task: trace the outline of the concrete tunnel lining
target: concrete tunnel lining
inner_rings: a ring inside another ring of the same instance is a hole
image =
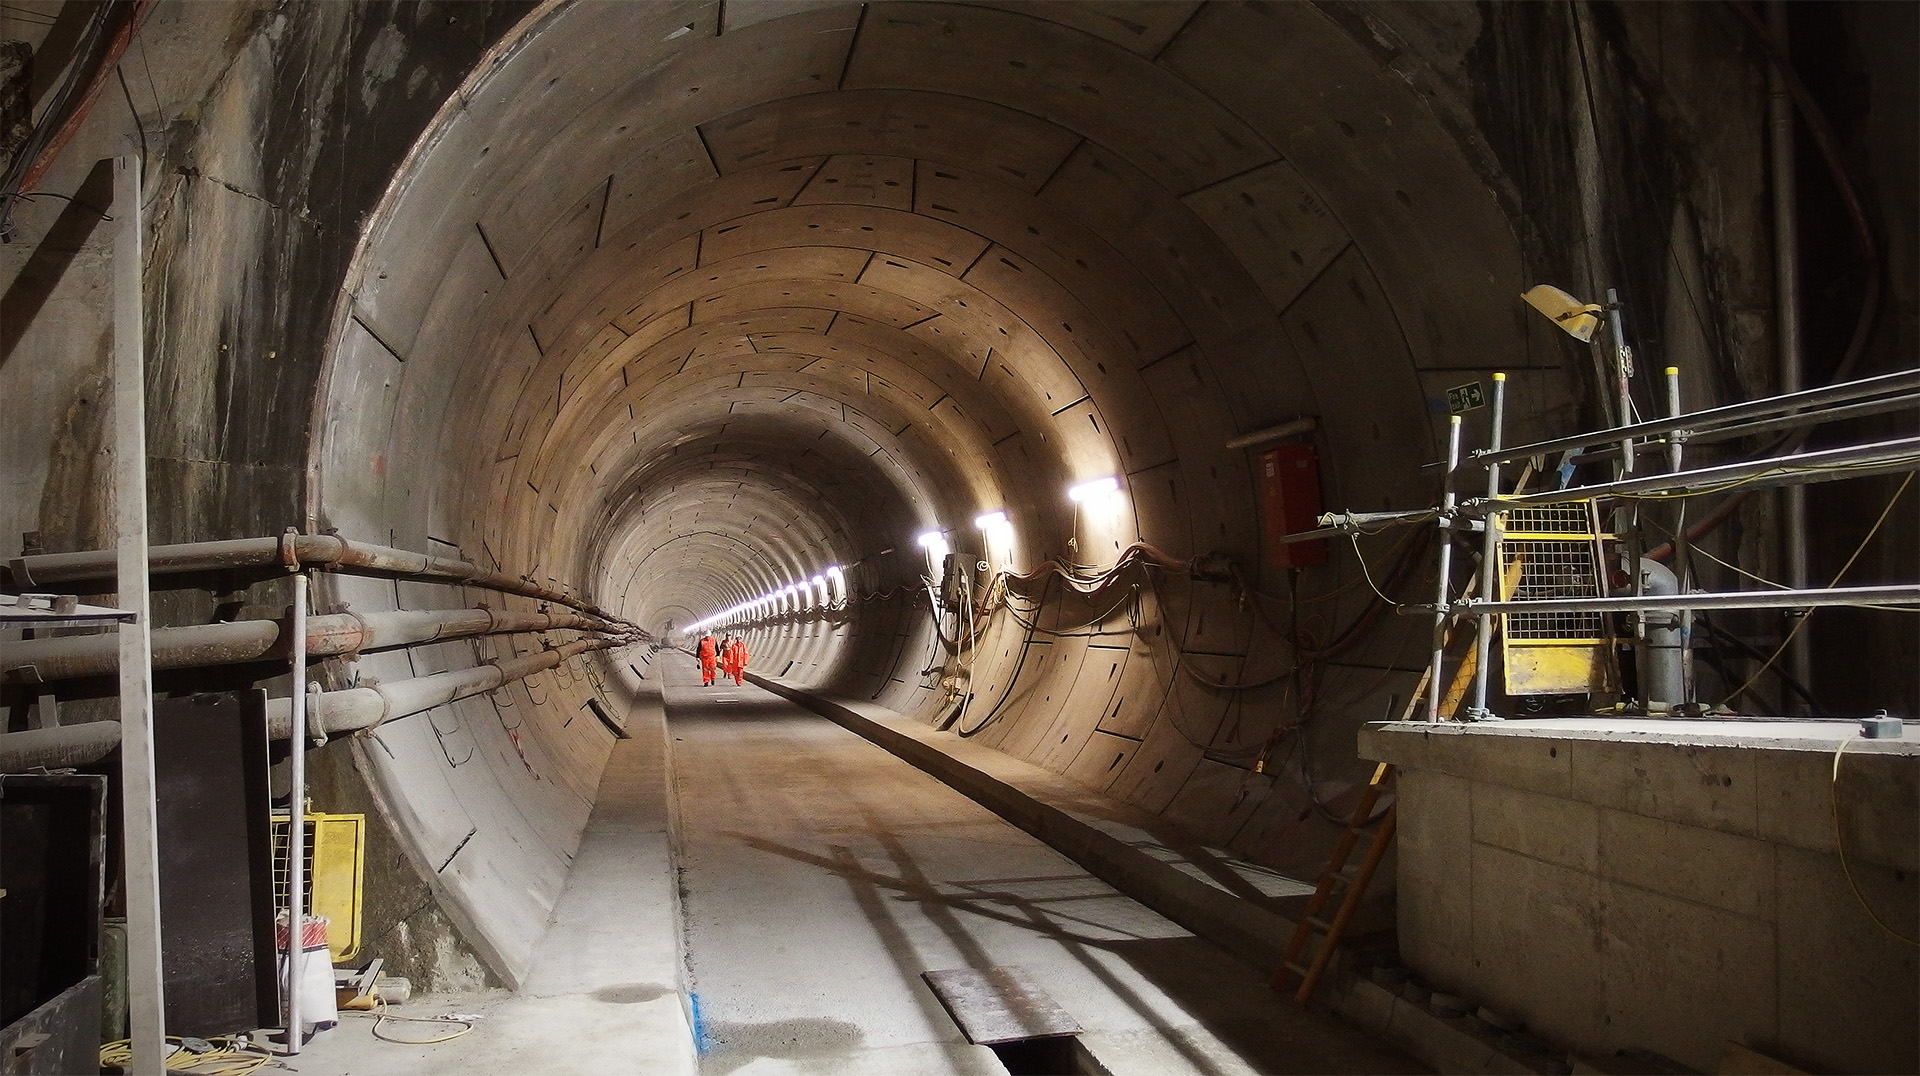
[[[447,104],[388,191],[350,271],[315,412],[313,522],[423,548],[440,539],[536,577],[567,581],[639,624],[714,610],[838,563],[864,562],[855,585],[868,593],[903,587],[919,575],[913,531],[938,525],[960,549],[978,549],[972,516],[1005,507],[1028,565],[1068,547],[1097,563],[1139,537],[1181,557],[1221,549],[1254,570],[1259,557],[1246,457],[1222,446],[1234,433],[1316,413],[1329,505],[1409,506],[1429,497],[1416,467],[1437,444],[1427,398],[1468,369],[1541,362],[1530,391],[1549,403],[1568,391],[1548,359],[1533,359],[1512,296],[1524,288],[1516,237],[1476,163],[1418,95],[1316,8],[1155,5],[1139,30],[1063,5],[726,6],[712,4],[550,4],[527,16]],[[543,708],[528,684],[504,693],[523,721],[510,738],[493,702],[465,699],[441,719],[385,728],[357,754],[413,855],[501,976],[517,979],[566,871],[611,736],[595,722],[565,722],[580,686],[559,683]],[[1234,722],[1228,708],[1134,645],[1099,685],[1077,682],[1098,639],[1043,642],[995,743],[1159,811],[1206,793],[1202,745]],[[819,624],[750,634],[764,666],[930,718],[935,696],[919,672],[932,640],[926,617],[895,601]],[[1219,594],[1173,582],[1141,601],[1222,680],[1266,662]],[[1077,518],[1061,493],[1072,480],[1121,473],[1127,509],[1108,524]],[[1052,749],[1112,737],[1099,726],[1133,731],[1108,774]],[[1003,686],[1022,648],[1017,628],[992,640],[973,680]],[[343,579],[332,598],[375,610],[433,598]],[[1174,699],[1146,715],[1117,713],[1116,701],[1171,682]],[[363,677],[427,671],[418,652],[363,660]],[[1324,615],[1337,624],[1362,603],[1336,595]],[[1371,699],[1358,673],[1333,688]],[[1403,641],[1372,647],[1389,668]],[[673,541],[707,529],[733,541]]]

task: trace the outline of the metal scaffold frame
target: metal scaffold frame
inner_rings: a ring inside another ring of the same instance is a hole
[[[1618,533],[1631,563],[1640,561],[1636,511],[1643,501],[1680,500],[1711,494],[1806,485],[1874,475],[1920,471],[1920,437],[1898,438],[1689,469],[1683,466],[1684,447],[1762,434],[1806,430],[1831,422],[1920,409],[1920,368],[1688,413],[1681,408],[1677,368],[1665,369],[1667,417],[1512,447],[1503,447],[1505,374],[1494,374],[1489,448],[1462,454],[1460,416],[1451,416],[1439,505],[1413,510],[1323,514],[1316,529],[1287,535],[1283,541],[1296,542],[1360,533],[1382,526],[1434,521],[1446,540],[1456,531],[1481,531],[1482,559],[1476,581],[1479,595],[1451,596],[1452,541],[1440,541],[1435,604],[1402,606],[1402,611],[1433,615],[1433,645],[1428,675],[1427,720],[1441,720],[1444,644],[1451,621],[1472,617],[1478,628],[1469,719],[1494,719],[1486,704],[1489,649],[1496,616],[1554,613],[1631,614],[1634,645],[1645,654],[1648,613],[1669,613],[1681,626],[1684,693],[1692,700],[1691,621],[1696,610],[1920,606],[1920,581],[1884,585],[1710,592],[1646,593],[1641,571],[1629,571],[1630,594],[1512,600],[1503,597],[1498,550],[1506,513],[1581,502],[1617,504]],[[1502,466],[1527,460],[1535,473],[1575,464],[1613,461],[1617,473],[1612,480],[1534,492],[1501,492]],[[1484,469],[1486,495],[1461,497],[1460,486]],[[1677,528],[1673,548],[1683,569],[1689,555],[1685,525]],[[1634,460],[1659,459],[1664,448],[1665,470],[1634,474]]]

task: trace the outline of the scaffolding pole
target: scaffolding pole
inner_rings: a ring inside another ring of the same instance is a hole
[[[150,656],[151,606],[148,573],[147,479],[144,407],[144,318],[142,284],[141,160],[128,154],[114,159],[116,234],[112,256],[114,420],[118,606],[136,614],[120,628],[119,667],[124,892],[128,924],[128,1001],[133,1073],[139,1076],[163,1076],[165,1056],[164,1002]]]

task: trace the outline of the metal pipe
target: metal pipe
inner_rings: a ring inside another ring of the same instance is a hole
[[[1606,292],[1610,331],[1614,343],[1616,387],[1619,412],[1618,432],[1634,426],[1631,394],[1631,380],[1633,372],[1632,353],[1625,336],[1624,316],[1616,289],[1610,288]],[[1619,439],[1621,455],[1619,476],[1624,477],[1634,472],[1634,437],[1629,434]]]
[[[1686,701],[1681,648],[1683,636],[1682,617],[1687,613],[1663,602],[1659,608],[1647,610],[1658,615],[1641,617],[1646,626],[1646,643],[1641,649],[1640,688],[1649,713],[1659,709],[1671,709]],[[1679,578],[1662,563],[1641,558],[1639,562],[1640,593],[1649,598],[1670,597],[1680,594]]]
[[[1696,695],[1695,687],[1692,642],[1694,615],[1691,610],[1680,610],[1680,703],[1692,704]],[[1676,580],[1675,593],[1684,593],[1688,588],[1691,570],[1686,518],[1688,503],[1683,500],[1678,504],[1674,532],[1674,575]],[[1666,370],[1668,417],[1678,418],[1682,413],[1680,375],[1679,367],[1669,366]],[[1669,439],[1668,452],[1669,473],[1679,473],[1683,468],[1684,446],[1687,438],[1677,433]],[[1658,561],[1642,557],[1642,565],[1658,565]]]
[[[42,767],[50,769],[89,765],[99,761],[120,745],[122,726],[120,722],[109,720],[0,734],[0,773],[19,773]]]
[[[1515,601],[1490,601],[1474,598],[1453,602],[1448,611],[1453,615],[1477,615],[1481,613],[1586,612],[1610,613],[1676,609],[1738,609],[1899,606],[1920,605],[1920,583],[1798,590],[1775,590],[1593,598],[1561,598]]]
[[[1723,423],[1848,402],[1886,394],[1920,389],[1920,367],[1696,412],[1677,418],[1672,417],[1642,422],[1624,430],[1620,428],[1578,434],[1509,448],[1499,453],[1475,453],[1467,462],[1472,465],[1484,465],[1494,462],[1510,462],[1538,455],[1554,455],[1560,452],[1616,440],[1624,434],[1641,438],[1683,429],[1695,431],[1694,440],[1705,439],[1698,433]],[[1810,419],[1825,420],[1816,415],[1806,415]]]
[[[288,856],[287,861],[289,927],[285,984],[286,1018],[286,1054],[298,1055],[303,1034],[301,1000],[305,955],[305,790],[305,753],[307,746],[306,636],[307,632],[308,577],[305,571],[292,572],[291,655],[289,802]]]
[[[1778,390],[1786,394],[1803,388],[1804,369],[1800,316],[1800,274],[1798,260],[1797,185],[1794,110],[1783,65],[1791,65],[1788,16],[1785,0],[1768,0],[1767,25],[1776,45],[1778,62],[1768,67],[1770,150],[1776,303]],[[1785,582],[1797,590],[1808,585],[1808,537],[1805,489],[1791,485],[1781,492],[1782,528],[1780,539]],[[1800,684],[1811,684],[1809,633],[1799,630],[1788,640],[1787,673]],[[1796,695],[1787,702],[1788,716],[1804,716],[1808,709]]]
[[[1647,438],[1642,444],[1708,444],[1782,430],[1802,429],[1809,433],[1811,427],[1885,413],[1920,409],[1920,392],[1904,392],[1856,403],[1837,405],[1809,413],[1800,413],[1706,430],[1695,430],[1682,427],[1663,438],[1657,436]],[[1575,454],[1570,460],[1577,464],[1604,462],[1618,457],[1618,445],[1613,445]],[[1804,432],[1798,439],[1804,443]]]
[[[1482,614],[1478,619],[1476,642],[1476,663],[1470,718],[1484,720],[1493,717],[1486,705],[1491,636],[1493,621],[1492,615]],[[1499,568],[1497,554],[1500,525],[1498,513],[1489,513],[1484,527],[1481,573],[1481,594],[1491,596],[1498,594]],[[1489,447],[1491,452],[1499,452],[1502,443],[1506,378],[1505,372],[1495,372],[1493,376],[1493,393]],[[1487,498],[1496,498],[1500,491],[1500,464],[1489,466],[1487,478]]]
[[[464,637],[552,630],[575,630],[627,635],[621,627],[599,619],[567,613],[517,613],[480,609],[331,614],[308,618],[306,654],[310,657],[336,656]],[[280,620],[255,620],[154,629],[151,642],[152,668],[161,670],[238,664],[285,656]],[[112,635],[100,634],[25,640],[9,643],[0,655],[0,680],[28,683],[111,675],[117,662]]]
[[[519,595],[566,606],[609,621],[626,623],[590,602],[498,572],[489,571],[467,561],[427,555],[389,547],[351,542],[336,535],[320,534],[193,543],[154,547],[150,552],[151,573],[165,575],[228,570],[249,567],[295,565],[349,573],[443,581]],[[7,565],[15,586],[43,587],[56,583],[86,582],[109,577],[114,555],[111,549],[13,558]]]
[[[1462,508],[1469,512],[1500,511],[1512,508],[1611,497],[1629,497],[1671,493],[1681,494],[1699,487],[1763,487],[1837,480],[1920,468],[1920,437],[1912,437],[1705,468],[1671,474],[1656,474],[1628,480],[1468,502]]]
[[[1440,530],[1436,608],[1434,616],[1428,691],[1428,721],[1438,721],[1442,690],[1442,670],[1448,614],[1452,540],[1449,533],[1456,497],[1453,478],[1459,459],[1462,425],[1460,415],[1450,415],[1449,420],[1447,466],[1443,476],[1443,493],[1438,523]]]
[[[360,731],[461,699],[493,690],[557,666],[579,654],[630,644],[627,639],[593,639],[576,641],[532,654],[475,666],[465,669],[365,687],[318,693],[311,695],[308,732],[317,738]],[[285,739],[293,735],[292,699],[269,699],[267,724],[269,739]]]

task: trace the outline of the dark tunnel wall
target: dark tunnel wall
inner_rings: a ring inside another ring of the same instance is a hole
[[[223,39],[221,58],[177,66],[154,90],[152,179],[156,541],[270,533],[296,520],[572,588],[657,631],[843,566],[857,596],[842,610],[796,614],[749,630],[758,668],[937,722],[1179,821],[1203,839],[1296,873],[1317,869],[1334,829],[1319,815],[1363,776],[1352,732],[1412,693],[1427,629],[1377,603],[1368,576],[1402,602],[1431,598],[1428,536],[1372,536],[1297,576],[1305,707],[1291,695],[1294,578],[1264,563],[1252,460],[1230,437],[1308,415],[1328,508],[1416,507],[1433,501],[1448,387],[1510,372],[1510,440],[1601,422],[1593,358],[1516,301],[1541,280],[1587,295],[1619,285],[1633,306],[1642,353],[1684,368],[1688,399],[1704,404],[1763,392],[1770,376],[1760,64],[1738,25],[1714,6],[598,3],[161,7],[145,30],[158,50]],[[517,978],[562,881],[610,742],[606,729],[568,718],[643,660],[630,650],[383,727],[351,753],[417,877],[397,871],[375,914],[400,918],[422,882],[496,976]],[[61,422],[13,434],[32,505],[9,519],[55,548],[99,545],[96,459],[98,354],[35,324],[15,354],[38,354]],[[1132,543],[1241,570],[1254,594],[1213,578],[1132,566],[1095,597],[1033,587],[961,658],[943,649],[927,611],[917,533],[931,529],[997,569],[1027,570],[1052,557],[1104,567]],[[329,666],[330,684],[411,677],[538,645],[525,636],[500,644],[449,643]],[[477,595],[343,577],[322,598],[358,610],[466,605]],[[176,592],[161,615],[197,623],[223,598],[269,607],[281,599],[265,584],[237,594]],[[1728,550],[1768,564],[1767,518],[1756,509],[1723,534]],[[1112,506],[1075,507],[1068,485],[1111,473],[1122,487]],[[973,518],[1001,508],[1013,541],[987,550]],[[455,975],[423,937],[418,977]],[[1485,442],[1485,411],[1467,415],[1468,445]]]

